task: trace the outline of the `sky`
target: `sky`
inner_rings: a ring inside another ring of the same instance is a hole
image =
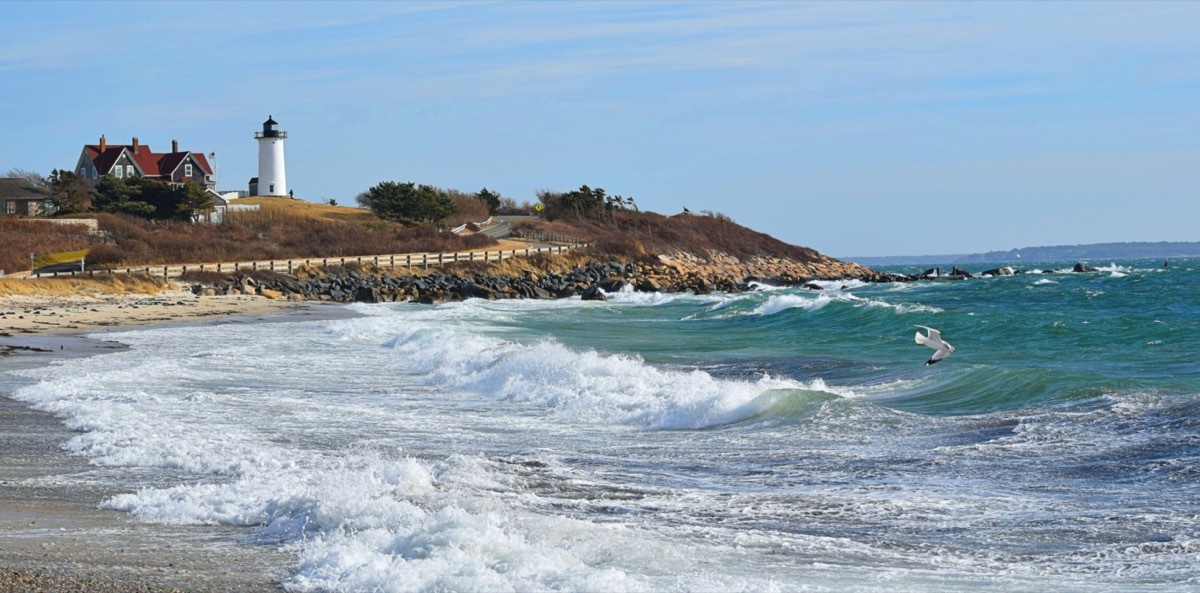
[[[288,187],[303,199],[353,204],[355,196],[381,181],[408,181],[473,192],[486,187],[518,201],[533,201],[538,190],[568,191],[585,184],[635,199],[641,208],[667,214],[711,210],[786,241],[836,256],[970,253],[1030,246],[1120,241],[1200,241],[1200,2],[1036,2],[440,2],[84,3],[0,1],[0,165],[0,171],[72,169],[85,143],[129,143],[133,136],[161,153],[177,138],[183,150],[215,154],[220,190],[244,190],[257,171],[257,132],[270,114],[289,135],[285,145]]]

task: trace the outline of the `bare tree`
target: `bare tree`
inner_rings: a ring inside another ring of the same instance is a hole
[[[15,167],[10,169],[4,176],[7,177],[27,179],[34,187],[49,187],[50,183],[49,178],[42,174],[37,172]]]

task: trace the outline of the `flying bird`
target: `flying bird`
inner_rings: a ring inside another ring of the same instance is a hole
[[[926,366],[932,365],[947,357],[955,351],[954,347],[948,343],[942,340],[940,331],[926,326],[916,325],[914,326],[920,328],[927,330],[928,335],[923,335],[917,331],[915,337],[916,344],[923,345],[935,350],[934,354],[925,363]]]

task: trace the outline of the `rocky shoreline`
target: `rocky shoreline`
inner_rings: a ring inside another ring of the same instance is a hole
[[[475,298],[491,299],[553,299],[579,297],[585,300],[605,300],[605,293],[624,291],[708,294],[714,292],[736,293],[754,290],[753,282],[822,289],[815,281],[858,281],[872,283],[962,279],[1032,273],[1050,273],[1054,270],[1015,270],[1006,266],[974,274],[956,267],[946,275],[937,267],[918,274],[899,274],[874,271],[855,263],[823,258],[807,263],[763,256],[746,262],[725,254],[711,253],[701,257],[685,253],[658,256],[654,263],[586,260],[570,265],[553,265],[550,255],[509,260],[503,264],[462,264],[443,270],[409,270],[389,273],[369,265],[326,268],[301,267],[293,276],[247,270],[217,278],[184,278],[185,285],[198,296],[251,295],[296,301],[345,302],[411,302],[431,304]],[[1097,270],[1079,262],[1073,272],[1088,272]]]
[[[474,298],[496,299],[553,299],[579,296],[586,300],[605,300],[605,294],[630,289],[643,292],[690,292],[698,294],[753,291],[752,282],[767,282],[785,285],[801,285],[815,280],[860,279],[866,281],[885,281],[884,276],[859,265],[826,258],[813,262],[798,262],[776,258],[759,258],[743,262],[729,255],[711,254],[704,258],[682,253],[658,256],[657,262],[585,261],[566,269],[552,264],[547,255],[511,260],[502,266],[462,265],[445,270],[386,273],[367,265],[324,269],[300,268],[294,276],[256,273],[247,270],[218,279],[184,278],[185,282],[196,295],[257,295],[275,299],[336,302],[414,302],[430,304]]]

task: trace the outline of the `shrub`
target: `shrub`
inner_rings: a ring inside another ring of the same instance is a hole
[[[10,273],[30,270],[30,253],[49,253],[71,251],[90,248],[99,243],[100,239],[89,235],[86,228],[81,225],[62,225],[29,219],[25,220],[12,218],[0,217],[0,236],[3,240],[3,247],[0,251],[0,270]]]
[[[412,182],[402,183],[387,181],[372,187],[357,197],[358,203],[371,210],[382,219],[394,221],[409,226],[440,223],[457,210],[457,206],[446,191],[427,185],[416,185]]]
[[[89,255],[89,262],[96,265],[129,266],[152,264],[227,262],[273,259],[326,258],[431,251],[454,251],[484,247],[495,244],[494,239],[480,235],[461,237],[429,225],[406,227],[395,223],[379,222],[364,223],[297,216],[277,211],[265,212],[242,212],[217,225],[190,224],[173,221],[149,221],[128,215],[114,214],[97,214],[102,229],[112,238],[111,242],[95,247]]]
[[[488,219],[490,215],[486,204],[474,196],[451,190],[447,193],[457,209],[455,213],[447,217],[446,224],[453,227],[474,222],[482,222]]]
[[[812,249],[788,244],[770,236],[739,225],[723,215],[703,216],[681,215],[667,217],[656,213],[621,210],[614,213],[611,221],[602,223],[590,220],[565,219],[517,224],[518,228],[535,228],[544,232],[575,237],[593,244],[591,251],[595,254],[608,254],[634,259],[681,250],[703,257],[710,251],[719,251],[740,258],[752,258],[758,256],[773,256],[805,262],[819,260],[820,254]]]

